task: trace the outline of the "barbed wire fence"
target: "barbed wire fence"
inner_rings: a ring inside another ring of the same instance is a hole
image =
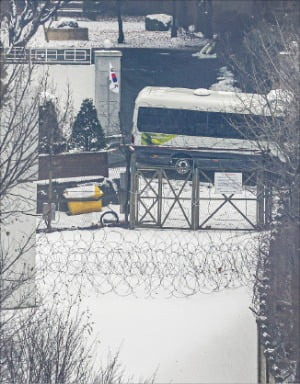
[[[103,228],[86,231],[73,231],[50,233],[40,233],[37,238],[37,248],[39,260],[44,267],[41,273],[50,274],[56,279],[66,280],[67,277],[78,284],[88,286],[103,294],[113,292],[119,295],[132,295],[153,296],[161,291],[167,296],[183,297],[200,293],[209,293],[218,291],[228,288],[235,288],[253,283],[256,268],[258,243],[260,234],[242,234],[230,233],[214,235],[200,233],[182,234],[181,231],[171,231],[147,230],[134,230],[110,228]]]

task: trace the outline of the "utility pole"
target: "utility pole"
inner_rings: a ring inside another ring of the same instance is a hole
[[[121,1],[123,0],[117,0],[117,9],[118,25],[118,29],[119,33],[118,38],[118,42],[119,44],[123,44],[125,41],[123,29],[122,13],[121,11],[122,5]]]

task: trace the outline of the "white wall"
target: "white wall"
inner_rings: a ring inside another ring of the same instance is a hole
[[[95,103],[101,125],[103,128],[105,135],[108,137],[120,134],[120,121],[119,117],[120,109],[120,97],[121,75],[121,57],[122,55],[120,51],[106,50],[100,50],[95,52]],[[110,65],[112,66],[113,70],[116,74],[118,81],[118,93],[112,92],[109,88],[109,81]]]
[[[71,95],[73,101],[75,116],[77,113],[84,98],[92,98],[94,101],[95,91],[94,79],[95,65],[62,65],[56,64],[54,65],[37,65],[37,76],[48,75],[48,90],[56,95],[61,105],[63,105],[66,98],[68,87],[70,87]]]

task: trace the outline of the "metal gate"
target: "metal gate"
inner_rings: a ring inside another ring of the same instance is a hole
[[[183,174],[178,174],[175,166],[148,166],[137,164],[133,157],[131,164],[130,211],[130,227],[184,228],[196,230],[201,229],[227,229],[244,230],[264,228],[270,220],[271,210],[271,192],[264,184],[262,172],[254,168],[244,167],[245,164],[235,162],[234,166],[224,168],[224,163],[209,161],[194,161],[189,169]],[[224,193],[216,191],[215,179],[217,174],[229,171],[241,175],[242,179],[242,190],[237,193]]]

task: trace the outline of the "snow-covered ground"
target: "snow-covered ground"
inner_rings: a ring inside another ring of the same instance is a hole
[[[174,230],[129,230],[118,228],[105,228],[92,231],[68,231],[38,235],[38,261],[44,266],[39,273],[38,283],[41,291],[51,289],[51,295],[59,295],[62,304],[77,295],[80,288],[80,310],[89,310],[94,326],[94,331],[100,338],[99,353],[104,357],[109,349],[113,354],[120,349],[120,357],[127,371],[135,375],[135,383],[140,383],[140,377],[150,377],[157,369],[157,383],[247,383],[256,381],[256,330],[255,319],[248,307],[251,302],[251,281],[255,266],[256,235],[252,233],[221,232],[198,232]]]
[[[128,371],[136,375],[136,383],[140,383],[139,377],[149,377],[156,371],[156,383],[231,383],[256,383],[256,327],[255,320],[248,307],[250,303],[250,292],[244,288],[206,295],[200,294],[184,299],[155,297],[154,299],[145,299],[130,297],[120,297],[116,295],[100,296],[95,295],[85,300],[83,304],[93,312],[93,319],[101,341],[101,351],[110,350],[114,353],[120,349],[120,359]]]
[[[42,26],[30,42],[31,47],[54,48],[66,47],[81,48],[104,47],[108,40],[112,43],[112,47],[153,48],[173,48],[196,47],[203,45],[206,40],[192,33],[179,32],[177,38],[170,38],[170,31],[146,31],[145,26],[145,17],[124,17],[123,26],[125,37],[125,44],[117,44],[118,36],[118,23],[116,18],[105,18],[99,21],[79,21],[79,27],[89,28],[89,41],[76,41],[72,40],[68,41],[46,41]]]

